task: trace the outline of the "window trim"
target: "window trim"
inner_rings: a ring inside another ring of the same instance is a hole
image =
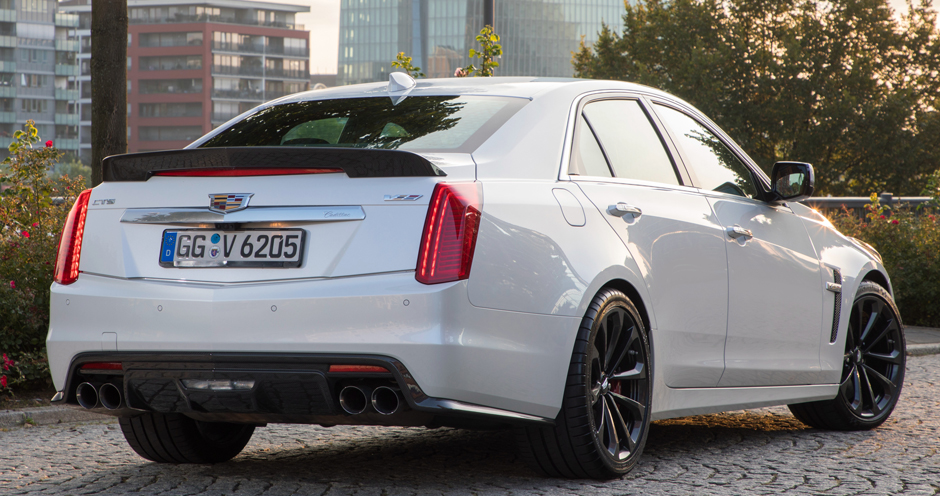
[[[681,187],[694,187],[690,176],[669,135],[665,134],[665,128],[659,120],[658,116],[653,113],[647,100],[640,94],[618,91],[605,91],[583,95],[573,106],[569,122],[574,129],[570,136],[570,142],[566,149],[567,156],[563,157],[564,163],[568,164],[561,170],[562,174],[560,178],[574,181],[586,180],[595,182],[599,181],[672,188]],[[586,115],[584,118],[603,153],[611,173],[611,177],[580,175],[577,160],[580,134],[582,130],[579,121],[583,114],[584,107],[590,104],[607,100],[628,100],[637,102],[647,117],[652,128],[659,138],[661,144],[671,162],[679,184],[671,184],[624,177],[617,177],[603,143],[598,139]]]
[[[749,156],[711,120],[693,108],[681,105],[674,101],[653,97],[649,98],[651,111],[656,115],[657,122],[668,137],[685,167],[691,179],[690,185],[703,193],[712,194],[765,203],[770,187],[770,180]],[[684,114],[712,133],[749,171],[758,191],[757,197],[750,198],[723,192],[703,189],[694,171],[689,165],[690,161],[670,129],[662,121],[656,110],[657,105],[669,108]]]

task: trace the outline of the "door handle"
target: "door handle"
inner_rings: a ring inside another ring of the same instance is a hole
[[[753,238],[753,234],[751,230],[742,227],[738,225],[727,227],[727,233],[732,239],[736,239],[743,238],[746,240]]]
[[[642,210],[639,208],[628,204],[623,202],[619,202],[615,205],[608,206],[607,212],[611,215],[619,217],[622,217],[627,214],[632,214],[636,218],[642,215]]]

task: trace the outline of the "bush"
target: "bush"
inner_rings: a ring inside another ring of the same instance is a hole
[[[39,386],[49,381],[44,342],[49,322],[49,298],[59,237],[68,211],[84,184],[84,178],[71,179],[66,175],[55,179],[49,174],[61,155],[50,140],[44,146],[32,121],[28,121],[22,130],[17,131],[9,148],[10,155],[0,166],[0,349],[14,364],[6,363],[8,385]]]
[[[900,208],[892,210],[889,206],[881,205],[877,196],[873,193],[864,218],[860,218],[846,210],[834,216],[831,221],[843,234],[855,237],[872,245],[882,256],[884,265],[890,275],[896,301],[905,325],[940,327],[940,270],[940,227],[935,209],[929,208],[919,211],[908,208]]]

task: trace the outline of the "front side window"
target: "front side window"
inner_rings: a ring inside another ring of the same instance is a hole
[[[599,140],[608,161],[616,177],[677,185],[679,181],[674,166],[649,118],[636,100],[602,100],[585,105],[582,115]]]
[[[258,111],[219,133],[204,143],[202,147],[267,146],[310,146],[391,149],[467,153],[473,151],[528,101],[516,98],[465,96],[445,96],[409,97],[395,105],[389,97],[379,97],[295,102],[272,106]]]
[[[704,126],[686,114],[666,106],[656,105],[656,112],[673,133],[689,162],[687,165],[694,173],[701,189],[726,193],[751,198],[758,197],[758,190],[750,171],[724,143]]]

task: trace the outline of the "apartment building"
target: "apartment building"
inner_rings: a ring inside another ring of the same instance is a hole
[[[310,88],[308,32],[295,23],[295,13],[310,11],[307,6],[240,0],[203,1],[145,0],[128,0],[127,98],[128,104],[128,152],[136,152],[180,148],[228,120],[266,101]],[[90,0],[68,0],[60,3],[61,10],[78,15],[80,107],[80,148],[83,161],[90,162],[91,150],[91,9]]]
[[[393,69],[390,64],[400,51],[409,55],[428,77],[452,77],[456,68],[479,62],[468,59],[468,49],[480,47],[474,39],[483,26],[483,0],[339,0],[341,8],[337,83],[346,84],[386,80]],[[578,50],[581,39],[590,44],[596,40],[603,23],[616,28],[622,25],[622,17],[625,12],[624,0],[497,0],[495,15],[496,32],[500,35],[503,52],[496,75],[504,76],[572,77],[572,53]]]
[[[79,68],[76,57],[79,47],[76,35],[79,17],[59,12],[55,0],[0,0],[0,161],[8,155],[7,148],[11,142],[13,133],[30,119],[34,120],[42,139],[52,139],[60,150],[77,154],[79,149],[78,78]]]

